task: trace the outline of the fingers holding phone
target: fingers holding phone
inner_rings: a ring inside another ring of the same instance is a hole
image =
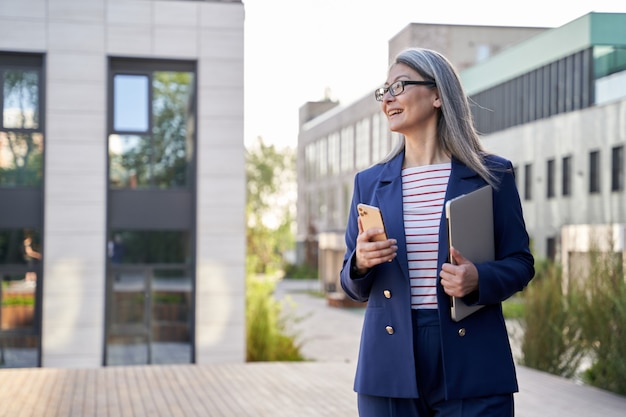
[[[378,264],[385,262],[389,262],[395,258],[397,250],[396,240],[388,238],[380,209],[377,207],[364,204],[357,205],[359,217],[359,229],[360,233],[357,239],[356,256],[356,262],[359,270],[368,269]]]

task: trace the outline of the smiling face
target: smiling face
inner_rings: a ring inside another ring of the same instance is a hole
[[[436,87],[420,85],[405,85],[402,93],[394,97],[388,92],[384,93],[381,109],[387,117],[390,130],[404,135],[408,137],[415,136],[436,128],[438,114],[441,104]],[[406,65],[398,63],[390,68],[385,88],[397,81],[424,81],[423,77],[416,71]]]

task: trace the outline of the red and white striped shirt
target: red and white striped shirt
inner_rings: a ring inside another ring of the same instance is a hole
[[[437,264],[439,227],[451,168],[451,163],[440,164],[409,168],[402,170],[402,184],[404,223],[406,239],[408,264],[411,289],[411,303],[413,309],[437,309],[436,289],[437,279]]]

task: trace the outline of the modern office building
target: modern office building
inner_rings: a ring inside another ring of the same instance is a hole
[[[245,180],[243,126],[243,36],[244,8],[241,1],[119,0],[66,1],[62,0],[1,0],[0,15],[0,367],[93,367],[116,365],[245,361]]]
[[[571,253],[584,253],[594,244],[587,231],[608,231],[613,252],[623,253],[626,217],[624,150],[626,136],[626,14],[590,13],[558,28],[519,32],[518,41],[499,32],[503,28],[471,27],[461,34],[456,26],[435,26],[430,33],[419,25],[411,25],[390,41],[390,60],[404,47],[415,46],[437,49],[449,58],[458,68],[467,93],[476,104],[473,108],[474,117],[487,149],[511,159],[515,166],[525,215],[536,258],[559,259],[567,265]],[[338,290],[338,275],[345,248],[343,240],[355,172],[381,160],[396,139],[388,131],[373,94],[369,93],[362,99],[343,108],[332,102],[308,103],[301,108],[298,150],[298,236],[300,261],[318,262],[321,278],[329,291]]]

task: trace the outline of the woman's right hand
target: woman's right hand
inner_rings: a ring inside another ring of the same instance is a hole
[[[386,262],[390,262],[397,256],[397,241],[394,239],[389,239],[382,241],[372,241],[373,237],[385,231],[379,228],[372,228],[364,231],[359,217],[358,219],[359,234],[356,241],[355,262],[355,266],[359,274],[363,275],[371,268],[376,265]]]

